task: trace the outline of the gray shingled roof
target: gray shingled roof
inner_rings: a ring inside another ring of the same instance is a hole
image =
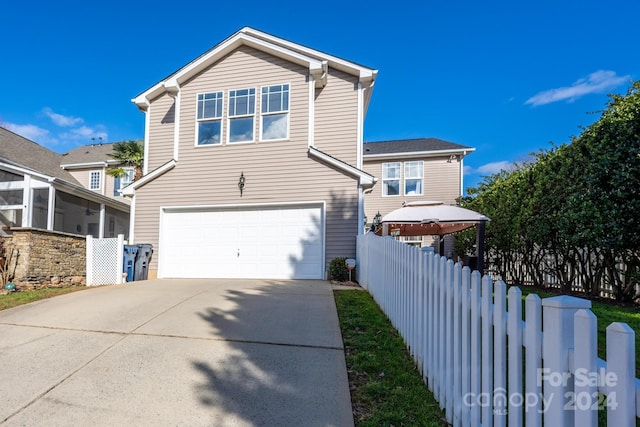
[[[414,139],[396,140],[364,143],[364,156],[371,155],[393,154],[434,151],[451,150],[470,150],[473,148],[435,138],[421,138],[419,139]]]
[[[113,150],[113,143],[108,143],[104,144],[96,144],[80,146],[66,153],[62,154],[61,165],[81,164],[88,163],[104,162],[112,159],[110,156]]]
[[[81,185],[69,172],[60,168],[62,156],[38,144],[12,132],[4,128],[0,128],[0,160],[18,166],[46,175],[62,179],[72,184]]]

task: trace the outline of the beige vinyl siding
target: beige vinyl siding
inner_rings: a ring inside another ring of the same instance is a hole
[[[152,141],[149,146],[148,159],[148,169],[147,173],[151,172],[160,166],[174,158],[174,136],[175,112],[174,99],[165,94],[152,101],[151,106],[147,114],[150,114],[149,133],[149,141]]]
[[[316,89],[315,116],[315,125],[314,145],[320,150],[353,166],[357,166],[357,134],[358,102],[357,77],[345,73],[334,69],[330,68],[327,84],[323,89]]]
[[[241,47],[184,84],[181,89],[179,159],[175,168],[136,190],[135,243],[150,243],[158,250],[159,218],[161,207],[272,204],[291,202],[326,201],[326,228],[325,257],[327,262],[338,256],[355,257],[355,235],[357,231],[357,180],[308,157],[308,96],[307,69],[248,47]],[[290,84],[289,138],[285,140],[259,142],[260,87],[284,83]],[[255,142],[226,144],[228,90],[256,87]],[[197,93],[224,91],[222,145],[196,147],[196,107]],[[241,197],[237,184],[241,173],[246,177],[246,184]],[[150,270],[157,270],[157,252],[150,263]],[[151,122],[157,122],[156,111],[152,103]],[[354,138],[352,144],[354,161],[356,151]],[[156,143],[152,136],[150,143],[151,148]]]
[[[97,169],[72,169],[67,171],[86,189],[90,189],[90,172]],[[104,175],[100,178],[104,180]]]
[[[365,194],[365,213],[370,223],[378,211],[383,215],[401,207],[403,202],[422,201],[426,200],[433,201],[441,201],[447,204],[455,204],[457,199],[460,195],[460,181],[461,163],[457,161],[447,162],[448,157],[441,157],[398,159],[377,159],[373,160],[364,158],[364,170],[378,178],[378,182],[371,192]],[[398,162],[402,163],[400,185],[402,194],[404,190],[404,163],[408,161],[420,161],[424,161],[423,178],[423,195],[413,196],[400,195],[396,196],[382,196],[383,187],[382,168],[382,163]]]

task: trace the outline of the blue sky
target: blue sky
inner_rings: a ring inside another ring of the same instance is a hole
[[[59,153],[102,137],[105,142],[143,138],[144,116],[129,100],[207,50],[245,25],[380,70],[365,123],[365,141],[434,137],[474,147],[477,151],[465,158],[465,187],[476,185],[482,177],[527,158],[529,153],[568,141],[597,118],[606,105],[608,93],[625,93],[630,81],[640,79],[639,26],[640,3],[632,0],[516,2],[512,1],[400,2],[389,8],[377,2],[326,1],[322,2],[203,2],[111,1],[107,2],[37,1],[3,4],[0,19],[0,82],[0,124]]]

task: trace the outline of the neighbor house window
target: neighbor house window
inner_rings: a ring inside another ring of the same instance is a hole
[[[382,188],[383,196],[395,196],[400,194],[400,176],[401,162],[394,162],[392,163],[383,163],[383,168],[382,172],[383,178],[383,184]]]
[[[228,117],[229,115],[228,138],[228,142],[248,142],[254,140],[254,126],[255,104],[255,88],[249,88],[251,89],[229,90],[229,102]]]
[[[101,182],[101,172],[99,171],[92,171],[90,174],[90,187],[88,187],[92,190],[98,190],[102,187],[100,186]]]
[[[263,87],[261,91],[261,140],[269,140],[284,139],[288,137],[289,95],[289,85],[286,84]]]
[[[409,161],[404,163],[404,173],[405,187],[404,194],[412,196],[423,195],[423,161]]]
[[[197,95],[197,120],[198,124],[197,145],[209,145],[221,143],[222,113],[223,92],[219,92],[205,93]]]
[[[114,195],[120,195],[122,189],[126,187],[132,183],[134,179],[135,172],[135,168],[124,168],[124,175],[121,177],[116,177],[114,180]]]

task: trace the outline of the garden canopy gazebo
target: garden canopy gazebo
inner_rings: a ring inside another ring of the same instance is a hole
[[[477,268],[482,274],[484,266],[484,231],[485,225],[489,218],[477,212],[456,206],[446,205],[442,202],[436,201],[422,201],[408,203],[384,216],[381,221],[381,226],[377,228],[376,233],[383,236],[389,235],[408,236],[436,235],[440,237],[473,227],[477,228],[476,242],[477,258]]]

